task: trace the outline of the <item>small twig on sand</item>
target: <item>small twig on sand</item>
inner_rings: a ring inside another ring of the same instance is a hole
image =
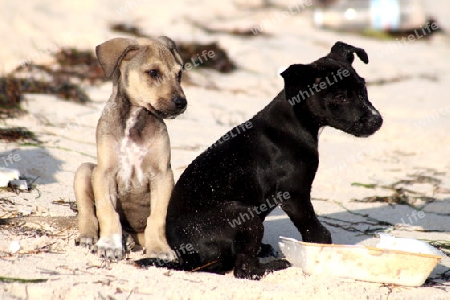
[[[213,261],[208,263],[202,266],[196,268],[190,271],[191,272],[195,272],[207,267],[217,262],[217,260],[215,260]]]

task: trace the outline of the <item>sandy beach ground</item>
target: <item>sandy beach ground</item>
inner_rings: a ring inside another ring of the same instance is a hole
[[[167,121],[172,147],[172,163],[176,179],[193,159],[226,132],[261,110],[284,87],[279,72],[293,63],[309,63],[327,54],[334,43],[339,40],[365,49],[371,62],[367,65],[355,60],[354,67],[368,83],[369,98],[384,116],[384,124],[380,131],[367,139],[359,139],[327,127],[319,136],[320,165],[313,187],[313,204],[320,219],[330,229],[335,243],[373,245],[377,242],[374,233],[382,230],[398,237],[411,237],[428,241],[450,241],[450,58],[450,2],[442,0],[425,1],[428,13],[438,20],[444,32],[427,39],[417,39],[406,43],[316,29],[311,22],[311,10],[305,8],[293,13],[288,8],[302,6],[302,1],[276,1],[275,7],[261,8],[261,1],[186,1],[170,0],[163,2],[149,0],[73,1],[2,1],[0,13],[3,24],[0,29],[5,44],[0,49],[0,68],[5,74],[26,60],[42,63],[51,62],[51,54],[63,46],[89,50],[107,39],[122,35],[111,31],[108,26],[114,22],[122,22],[139,27],[148,35],[167,35],[177,41],[219,42],[239,68],[228,74],[197,68],[186,72],[192,84],[183,86],[190,106],[183,116]],[[14,119],[2,119],[2,127],[23,126],[34,132],[41,142],[32,144],[0,142],[0,167],[18,168],[24,176],[37,177],[36,188],[29,193],[0,192],[0,277],[47,280],[40,283],[0,283],[0,299],[389,299],[450,299],[449,256],[443,259],[424,286],[415,288],[364,282],[327,276],[305,275],[301,269],[293,267],[269,275],[260,281],[238,280],[229,274],[223,276],[197,272],[180,272],[159,268],[139,269],[131,261],[143,256],[140,251],[132,252],[127,260],[109,263],[83,249],[75,247],[73,240],[77,234],[75,214],[69,203],[75,201],[72,185],[74,173],[80,162],[96,161],[95,128],[101,111],[111,92],[111,82],[96,86],[83,86],[92,101],[86,104],[67,102],[53,96],[28,94],[21,105],[28,112]],[[278,249],[279,235],[301,239],[300,235],[283,211],[276,209],[266,220],[264,241]],[[199,23],[214,29],[248,29],[272,19],[259,36],[242,37],[225,33],[207,32],[194,24]],[[407,199],[408,204],[390,203],[383,200]],[[11,254],[11,242],[20,244],[20,250]],[[276,14],[288,11],[286,18],[276,20]],[[9,154],[17,154],[16,159],[7,160]]]

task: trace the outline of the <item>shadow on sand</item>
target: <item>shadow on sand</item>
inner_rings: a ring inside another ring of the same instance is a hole
[[[8,151],[0,152],[0,167],[7,168],[14,168],[19,170],[21,175],[33,180],[36,179],[36,184],[48,184],[58,182],[54,175],[58,172],[62,170],[62,161],[52,156],[47,149],[40,147],[22,147],[19,149],[15,149]]]

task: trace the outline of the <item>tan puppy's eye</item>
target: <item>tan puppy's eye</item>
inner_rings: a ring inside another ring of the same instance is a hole
[[[182,76],[182,71],[180,71],[177,75],[177,79],[180,83]]]
[[[160,77],[160,71],[157,69],[153,69],[146,71],[146,72],[151,78],[156,79]]]

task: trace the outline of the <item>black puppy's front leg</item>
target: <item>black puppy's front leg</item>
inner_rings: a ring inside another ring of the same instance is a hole
[[[321,224],[316,215],[313,207],[311,203],[309,194],[299,194],[291,193],[291,197],[282,203],[281,208],[285,211],[301,234],[303,242],[324,243],[329,244],[332,242],[331,235],[327,228]]]

